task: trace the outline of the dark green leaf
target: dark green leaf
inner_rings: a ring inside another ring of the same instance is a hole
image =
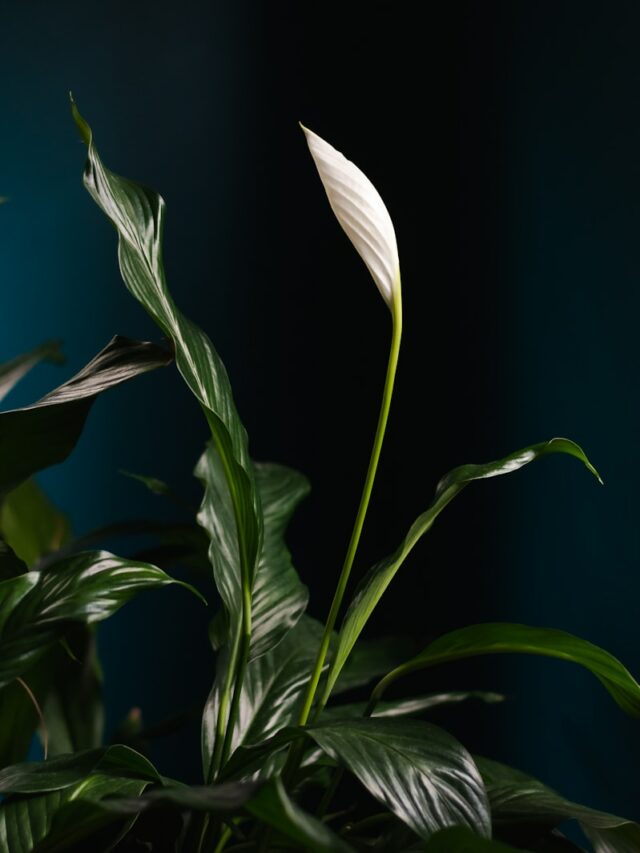
[[[427,710],[444,705],[456,704],[470,700],[477,700],[490,704],[502,702],[505,698],[502,694],[485,691],[451,691],[442,693],[430,694],[425,696],[379,703],[372,714],[372,718],[388,718],[410,716],[419,714]],[[368,704],[364,702],[330,706],[323,709],[321,719],[327,718],[336,719],[350,719],[363,717]]]
[[[94,623],[109,617],[139,591],[176,583],[199,595],[190,585],[173,580],[161,570],[151,565],[122,559],[106,552],[85,552],[58,562],[49,567],[46,572],[32,572],[0,583],[0,686],[5,685],[28,670],[43,653],[62,636],[69,622]]]
[[[597,473],[580,447],[568,439],[557,438],[525,448],[497,461],[478,465],[463,465],[451,471],[441,479],[436,489],[435,497],[430,506],[414,523],[403,541],[393,554],[373,567],[363,580],[356,592],[343,621],[335,657],[329,675],[323,698],[326,701],[348,657],[371,614],[402,564],[419,540],[432,526],[439,514],[470,482],[514,472],[532,461],[553,453],[565,453],[580,459],[593,474],[600,479]]]
[[[121,469],[120,473],[132,479],[140,482],[146,486],[148,490],[157,495],[163,496],[167,496],[171,494],[171,489],[168,484],[156,477],[138,474]]]
[[[314,851],[314,853],[348,853],[353,849],[326,825],[305,812],[289,798],[279,778],[276,778],[260,789],[249,802],[246,807],[253,816],[274,828],[306,850]]]
[[[593,644],[560,630],[531,627],[517,624],[501,623],[485,623],[471,626],[454,631],[437,639],[418,655],[389,674],[374,690],[373,698],[378,698],[387,686],[399,677],[417,670],[438,664],[479,655],[502,653],[519,653],[541,655],[561,659],[582,665],[595,675],[624,710],[633,715],[640,715],[640,686],[629,672],[615,657]]]
[[[57,551],[70,541],[71,527],[68,517],[56,508],[35,481],[31,479],[24,482],[6,496],[0,505],[0,531],[14,552],[31,568],[36,564],[39,558],[49,553]]]
[[[292,514],[309,489],[306,479],[296,472],[275,464],[256,464],[255,469],[256,483],[261,503],[264,533],[252,595],[252,627],[250,661],[267,652],[296,624],[308,604],[308,591],[301,583],[293,566],[284,539],[285,530]],[[195,473],[206,488],[198,519],[211,538],[209,554],[217,587],[229,616],[229,634],[232,638],[239,629],[242,612],[241,564],[232,503],[221,458],[213,446],[209,445],[199,461]]]
[[[44,360],[59,364],[65,362],[61,350],[61,341],[52,341],[41,345],[30,351],[0,365],[0,402],[4,399],[9,392],[35,365]]]
[[[629,820],[573,803],[528,775],[500,763],[479,757],[477,763],[486,785],[494,821],[498,824],[539,823],[552,828],[566,820],[577,820],[594,846],[596,853],[637,853],[640,849],[640,825]]]
[[[248,453],[246,433],[236,410],[226,369],[207,335],[179,311],[168,289],[162,258],[162,243],[165,205],[163,200],[155,191],[115,174],[103,166],[94,144],[91,130],[72,102],[72,112],[78,128],[88,148],[88,157],[84,173],[84,184],[90,194],[118,231],[118,254],[121,274],[129,291],[138,300],[173,343],[178,368],[188,386],[202,405],[222,461],[233,505],[244,576],[249,585],[253,579],[261,538],[261,518],[251,462]]]
[[[82,834],[77,832],[77,827],[67,827],[64,839],[58,838],[58,844],[47,844],[46,840],[59,812],[68,803],[75,801],[76,806],[80,808],[91,808],[91,802],[116,793],[122,796],[135,796],[140,794],[148,783],[144,780],[125,778],[99,773],[92,774],[73,785],[37,796],[14,797],[0,804],[0,841],[3,853],[31,853],[44,850],[54,851],[67,849],[78,837],[83,838]]]
[[[138,375],[168,364],[172,359],[171,355],[157,346],[116,336],[99,354],[71,379],[36,403],[20,409],[0,413],[0,497],[12,490],[39,470],[61,462],[71,453],[81,433],[90,408],[98,394]]]
[[[309,728],[306,732],[328,754],[338,758],[354,774],[370,793],[425,840],[439,829],[456,825],[466,826],[487,837],[491,835],[491,821],[487,796],[478,770],[469,754],[455,739],[441,729],[425,722],[413,720],[368,720],[344,721]]]
[[[126,746],[115,745],[104,748],[85,751],[68,755],[55,757],[41,762],[28,762],[9,766],[0,771],[0,793],[7,794],[26,793],[39,793],[62,790],[80,783],[91,773],[99,773],[103,776],[134,778],[158,783],[162,781],[156,770],[145,757]]]
[[[95,630],[91,626],[77,625],[65,635],[72,657],[62,648],[55,650],[56,656],[52,663],[54,670],[54,677],[43,708],[48,740],[48,755],[53,756],[96,748],[102,745],[104,722],[104,710],[102,700],[102,675],[97,658]]]
[[[275,648],[251,662],[247,669],[241,695],[242,712],[233,733],[232,751],[242,745],[246,746],[264,741],[283,728],[293,724],[297,718],[302,703],[303,695],[317,651],[322,633],[322,625],[305,616],[299,622]],[[217,678],[203,714],[203,751],[206,779],[213,751],[220,690],[224,675],[225,656],[221,655],[220,663],[222,671]],[[281,764],[281,757],[264,759],[260,775],[264,777],[271,775]]]
[[[453,827],[438,832],[430,838],[424,849],[425,853],[517,853],[516,849],[501,842],[483,838],[465,827]]]

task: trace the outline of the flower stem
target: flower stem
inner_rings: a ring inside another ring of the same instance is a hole
[[[374,483],[388,419],[397,367],[402,331],[402,314],[400,298],[395,301],[392,314],[393,324],[391,345],[383,394],[376,432],[362,494],[346,555],[327,620],[311,678],[308,685],[302,709],[298,719],[298,725],[303,726],[308,721],[329,648],[332,635],[346,589],[360,539]],[[292,765],[295,769],[294,754],[300,751],[294,747],[291,752]],[[320,708],[325,704],[326,698]]]

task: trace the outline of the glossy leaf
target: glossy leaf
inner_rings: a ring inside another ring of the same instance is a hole
[[[309,591],[300,581],[291,561],[284,537],[287,525],[296,507],[309,491],[308,481],[295,471],[275,464],[255,464],[255,475],[262,511],[264,534],[252,594],[252,631],[249,660],[254,659],[267,652],[280,641],[297,622],[306,608]],[[204,485],[205,492],[197,520],[207,532],[211,542],[209,554],[217,587],[229,616],[229,637],[239,630],[242,610],[241,564],[232,503],[220,456],[213,446],[209,445],[199,461],[195,473]]]
[[[308,145],[332,209],[340,225],[369,270],[385,302],[393,311],[394,301],[400,294],[400,267],[395,232],[391,218],[381,197],[371,182],[358,167],[319,136],[303,126]]]
[[[26,762],[7,767],[0,771],[0,794],[30,794],[62,790],[78,784],[91,773],[119,777],[125,776],[158,783],[162,781],[154,767],[145,757],[126,746],[116,745],[104,748],[85,751],[68,755],[56,757],[40,762]]]
[[[452,827],[438,832],[431,837],[424,848],[424,853],[517,853],[521,851],[528,852],[521,848],[514,848],[499,841],[483,838],[465,827]]]
[[[560,630],[505,623],[488,623],[474,625],[451,632],[437,639],[411,660],[397,668],[381,681],[374,691],[374,699],[379,698],[388,685],[403,675],[438,664],[475,656],[500,653],[518,653],[540,655],[577,663],[592,672],[604,686],[623,710],[633,715],[640,715],[640,685],[620,662],[608,652],[586,641]]]
[[[322,633],[322,625],[305,616],[300,621],[275,648],[253,661],[247,669],[242,689],[239,719],[232,736],[232,751],[243,745],[250,745],[264,741],[282,729],[294,723],[299,712],[310,669],[313,664]],[[203,715],[203,748],[205,779],[208,772],[214,746],[215,726],[218,711],[221,685],[223,681],[225,660],[221,659],[222,671],[218,675]],[[281,757],[264,759],[260,775],[264,777],[271,775],[281,764]]]
[[[95,146],[91,129],[72,102],[73,115],[77,126],[89,150],[84,173],[84,185],[94,200],[116,228],[118,235],[118,255],[121,274],[129,291],[142,305],[173,343],[177,367],[190,389],[202,405],[223,464],[233,504],[243,570],[249,583],[253,580],[261,537],[260,509],[247,444],[247,435],[236,410],[226,369],[207,335],[181,313],[175,304],[167,286],[162,257],[162,244],[165,205],[158,193],[112,172],[103,165]]]
[[[13,550],[30,568],[36,565],[40,557],[57,551],[71,540],[71,527],[68,517],[57,509],[34,480],[30,478],[7,495],[0,505],[0,531]]]
[[[452,691],[430,694],[425,696],[378,703],[371,715],[374,718],[388,718],[413,716],[443,705],[457,704],[472,700],[476,700],[489,704],[501,703],[505,698],[502,694],[485,691]],[[329,718],[334,719],[351,719],[363,717],[367,708],[367,702],[329,706],[323,709],[321,719]]]
[[[59,365],[65,361],[61,349],[61,344],[58,340],[43,344],[26,353],[0,365],[0,402],[4,399],[13,387],[35,366],[42,361],[49,361]]]
[[[414,523],[403,541],[393,554],[373,567],[365,577],[357,590],[344,618],[334,659],[329,675],[323,698],[326,701],[350,653],[369,618],[400,567],[423,535],[428,531],[444,508],[471,482],[514,472],[533,461],[553,453],[562,453],[577,457],[600,480],[599,476],[580,447],[568,439],[556,438],[549,441],[525,448],[497,461],[478,465],[469,464],[458,467],[443,477],[438,484],[434,498],[430,506]]]
[[[83,836],[76,827],[66,828],[65,837],[56,844],[47,843],[51,828],[60,810],[72,801],[79,810],[90,808],[92,802],[111,795],[138,796],[149,783],[143,780],[93,773],[73,785],[36,796],[12,798],[0,804],[0,845],[3,853],[41,853],[45,850],[54,851],[69,849],[70,844]]]
[[[38,471],[64,461],[74,448],[81,433],[88,413],[96,397],[102,392],[137,376],[170,363],[172,356],[158,346],[116,336],[104,349],[75,376],[34,404],[23,408],[0,413],[0,444],[3,450],[0,460],[0,498]]]
[[[0,686],[6,684],[29,669],[47,649],[61,637],[69,622],[95,623],[109,617],[132,597],[142,590],[176,584],[187,588],[199,595],[192,587],[172,579],[161,570],[151,565],[123,559],[103,551],[82,553],[60,561],[41,573],[33,572],[0,583]]]
[[[309,728],[306,733],[328,754],[338,758],[359,780],[371,794],[425,840],[439,829],[455,825],[466,826],[487,837],[491,835],[491,821],[487,797],[478,771],[471,756],[453,737],[437,727],[422,721],[410,720],[371,719],[332,723]]]
[[[640,824],[577,804],[566,799],[537,780],[508,766],[483,758],[478,758],[477,763],[485,782],[495,824],[542,824],[553,827],[567,820],[576,820],[593,844],[595,853],[636,853],[640,848]]]
[[[137,798],[115,797],[88,804],[71,802],[61,810],[54,824],[56,838],[63,842],[66,833],[75,833],[79,825],[85,834],[116,819],[139,814],[149,810],[170,808],[231,815],[243,811],[272,827],[287,838],[306,849],[323,853],[350,853],[351,848],[320,821],[305,812],[290,799],[278,779],[264,784],[246,782],[196,787],[170,786],[150,791]],[[65,848],[54,846],[50,842],[37,849],[39,853],[50,853]]]

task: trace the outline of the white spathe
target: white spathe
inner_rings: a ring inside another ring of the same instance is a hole
[[[372,183],[357,166],[315,133],[301,125],[332,209],[338,221],[368,268],[383,298],[393,312],[395,301],[400,295],[400,279],[399,258],[395,233],[391,218],[380,195]]]

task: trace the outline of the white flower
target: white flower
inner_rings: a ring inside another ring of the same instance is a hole
[[[316,134],[301,125],[332,209],[338,221],[366,265],[385,301],[393,312],[400,295],[400,275],[398,249],[392,220],[381,197],[371,182],[358,167]]]

